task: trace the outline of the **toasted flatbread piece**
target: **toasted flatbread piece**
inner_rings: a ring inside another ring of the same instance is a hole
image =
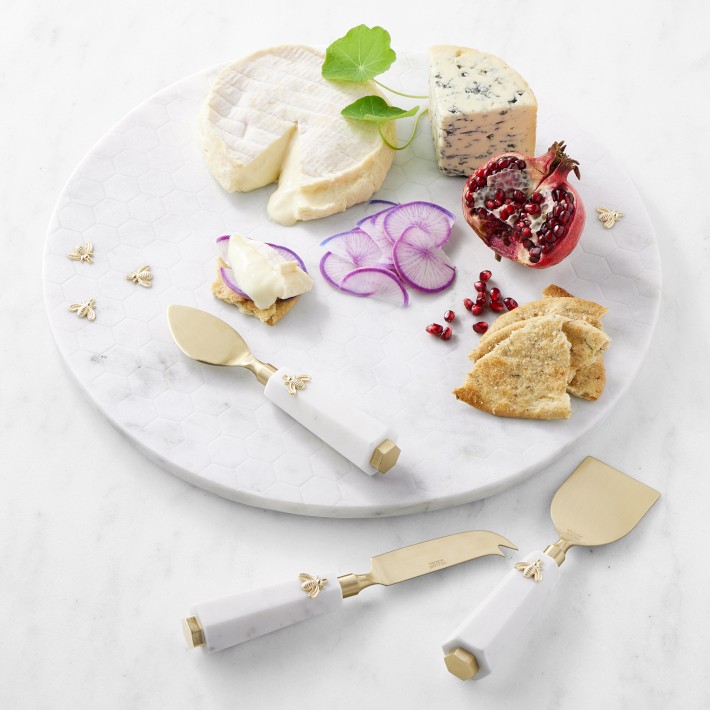
[[[499,316],[491,325],[488,332],[493,332],[514,322],[551,314],[557,314],[575,320],[582,320],[597,328],[602,329],[601,318],[607,312],[606,308],[594,302],[567,296],[548,297],[522,305],[515,309]]]
[[[606,378],[603,357],[601,353],[586,365],[579,364],[577,370],[568,386],[568,392],[580,398],[591,400],[597,400],[604,390]],[[543,296],[547,298],[554,297],[561,297],[574,298],[574,296],[561,287],[551,284],[543,290]],[[608,344],[603,350],[608,348]]]
[[[538,419],[558,419],[570,417],[570,396],[566,393],[570,363],[571,343],[563,331],[564,318],[554,314],[532,320],[509,333],[508,337],[500,341],[487,353],[476,360],[463,385],[454,391],[457,398],[480,410],[499,416]]]
[[[273,305],[266,309],[260,309],[256,307],[253,301],[242,297],[227,287],[221,277],[220,268],[226,265],[218,258],[217,276],[211,287],[211,293],[216,297],[230,304],[234,305],[242,312],[256,317],[269,326],[273,326],[285,316],[294,306],[300,297],[298,296],[285,300],[277,300]]]

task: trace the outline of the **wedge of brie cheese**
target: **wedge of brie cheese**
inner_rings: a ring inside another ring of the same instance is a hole
[[[273,220],[284,225],[330,215],[369,198],[381,185],[392,163],[394,152],[382,140],[377,125],[344,118],[340,112],[345,106],[366,95],[381,95],[372,83],[332,82],[320,76],[324,54],[309,47],[288,45],[261,51],[227,66],[220,74],[209,95],[200,118],[200,139],[207,166],[221,186],[229,192],[254,190],[278,180],[278,187],[269,200],[268,213]],[[381,127],[389,142],[395,141],[395,129],[391,122]]]
[[[470,175],[477,167],[490,158],[501,153],[513,151],[533,156],[535,149],[537,103],[531,89],[522,77],[499,58],[474,49],[452,46],[435,46],[430,49],[430,113],[436,157],[440,171],[447,175]]]

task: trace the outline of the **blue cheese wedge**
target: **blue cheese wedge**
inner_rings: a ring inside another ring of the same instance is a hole
[[[284,45],[255,53],[226,67],[218,77],[206,101],[199,125],[201,145],[208,168],[226,191],[250,191],[274,182],[279,182],[267,205],[267,212],[275,222],[286,225],[330,215],[370,198],[380,187],[392,163],[394,151],[384,143],[376,125],[347,119],[340,114],[343,108],[361,97],[372,94],[380,95],[373,83],[336,82],[325,80],[320,73],[324,54],[306,46]],[[394,126],[385,124],[382,131],[391,143],[395,140]]]
[[[533,156],[535,148],[537,103],[532,91],[523,78],[498,57],[469,48],[450,46],[435,46],[430,49],[429,59],[430,83],[430,116],[437,162],[442,174],[456,176],[468,176],[480,165],[496,154],[513,151]]]

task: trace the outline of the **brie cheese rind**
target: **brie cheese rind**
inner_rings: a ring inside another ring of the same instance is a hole
[[[430,116],[437,162],[442,174],[468,176],[480,165],[492,157],[507,152],[517,152],[533,156],[535,149],[537,104],[534,94],[523,78],[498,57],[474,49],[451,46],[435,46],[430,49]]]
[[[377,124],[345,119],[340,112],[345,106],[366,95],[381,95],[372,83],[333,82],[323,78],[320,71],[325,54],[306,46],[285,45],[257,52],[228,66],[220,73],[205,103],[199,122],[200,142],[208,168],[222,187],[229,192],[250,191],[278,180],[278,187],[269,200],[267,208],[269,218],[282,225],[328,216],[370,198],[383,182],[392,163],[395,152],[383,142]],[[393,122],[381,124],[383,133],[391,144],[397,138]]]

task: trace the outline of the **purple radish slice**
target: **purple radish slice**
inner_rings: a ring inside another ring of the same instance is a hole
[[[281,257],[287,261],[295,261],[301,270],[308,274],[306,266],[298,254],[286,247],[279,245],[268,243],[266,244],[274,249]]]
[[[384,228],[384,221],[386,216],[392,208],[388,208],[363,219],[358,222],[357,226],[371,237],[380,249],[382,254],[381,262],[388,266],[393,266],[391,255],[391,251],[393,242],[389,237]]]
[[[409,300],[408,293],[396,275],[385,269],[373,267],[363,267],[350,272],[342,281],[340,286],[341,290],[360,296],[367,296],[393,303],[406,307]]]
[[[368,234],[359,228],[346,232],[334,235],[321,242],[321,246],[325,246],[334,254],[344,259],[348,259],[354,267],[377,266],[382,266],[382,253],[380,249]]]
[[[249,299],[249,296],[238,287],[236,281],[234,273],[232,269],[228,267],[221,267],[220,270],[221,277],[226,286],[231,290],[244,298]]]
[[[454,281],[457,271],[441,248],[433,245],[430,234],[415,225],[405,230],[401,236],[395,243],[393,249],[393,256],[397,272],[403,281],[415,289],[427,293],[435,293],[445,290]]]
[[[216,242],[217,248],[217,255],[225,264],[229,265],[228,250],[230,235],[224,235],[217,238]]]
[[[426,202],[410,202],[391,208],[384,219],[383,228],[390,240],[394,243],[407,228],[414,226],[418,227],[429,235],[432,246],[439,247],[448,241],[455,218],[451,212],[435,204]]]
[[[325,280],[337,288],[340,288],[341,281],[356,268],[353,263],[331,252],[326,252],[321,259],[320,264],[320,271]]]

